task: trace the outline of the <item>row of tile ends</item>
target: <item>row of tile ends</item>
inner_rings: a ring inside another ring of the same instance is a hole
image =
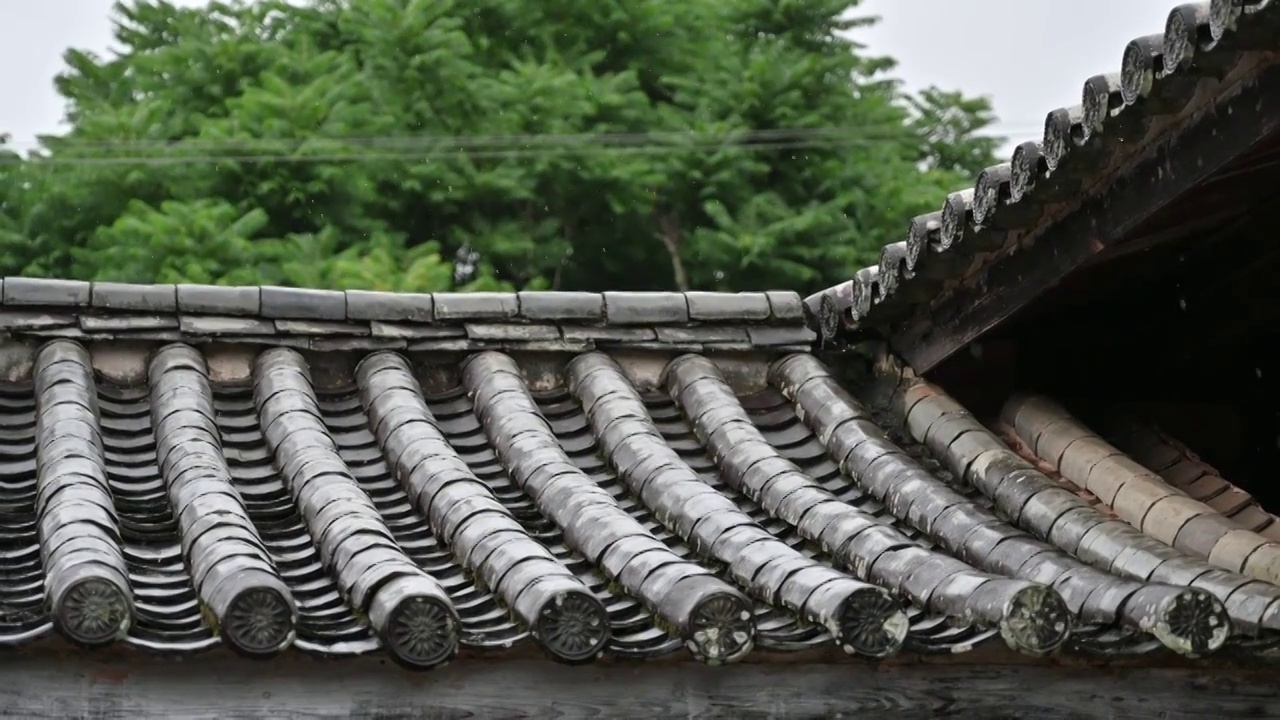
[[[804,319],[801,298],[791,291],[721,292],[608,291],[603,293],[550,291],[447,293],[412,293],[261,286],[216,286],[189,284],[139,284],[9,276],[0,281],[0,298],[7,309],[42,309],[83,312],[251,316],[277,320],[366,321],[425,323],[556,321],[627,326],[652,325],[723,324],[800,325]]]
[[[1084,84],[1081,104],[1048,112],[1042,142],[1027,141],[1015,147],[1010,161],[987,168],[978,175],[974,186],[948,195],[941,209],[911,219],[905,240],[882,247],[878,264],[861,269],[849,280],[804,298],[807,311],[823,342],[836,342],[848,333],[885,327],[914,313],[920,303],[933,302],[961,274],[970,271],[975,255],[1004,249],[1013,231],[1034,229],[1040,223],[1046,207],[1075,198],[1093,175],[1114,166],[1110,155],[1134,149],[1158,116],[1183,111],[1201,79],[1223,76],[1244,52],[1280,48],[1280,0],[1208,0],[1176,6],[1169,14],[1164,32],[1136,38],[1125,47],[1119,72],[1091,76]]]
[[[880,521],[836,500],[770,449],[713,363],[689,354],[667,367],[667,382],[730,483],[829,551],[848,547],[878,575],[897,573],[903,589],[918,599],[932,595],[958,617],[996,622],[1009,645],[1037,655],[1060,646],[1071,633],[1071,612],[1050,586],[974,573],[958,560],[928,552]],[[640,591],[670,631],[706,663],[732,662],[750,650],[754,630],[750,601],[732,585],[673,553],[618,506],[612,496],[571,464],[537,408],[513,359],[491,351],[465,362],[462,377],[498,459],[575,548],[599,564],[624,588]],[[881,658],[901,647],[907,629],[905,613],[894,593],[823,567],[756,525],[734,502],[697,479],[647,421],[641,398],[609,357],[595,353],[575,359],[572,383],[607,454],[660,519],[733,568],[828,628],[849,653]],[[458,620],[448,595],[391,541],[374,505],[347,472],[319,416],[307,362],[291,348],[273,348],[256,359],[254,395],[265,439],[328,564],[336,568],[343,592],[367,615],[397,659],[412,667],[433,667],[453,656],[458,644]],[[394,353],[374,353],[356,370],[363,402],[388,462],[423,500],[434,529],[499,591],[553,658],[572,663],[594,660],[607,642],[608,617],[600,601],[529,537],[472,474],[436,428],[405,359]],[[297,611],[230,486],[200,351],[174,344],[156,354],[150,375],[157,453],[202,600],[232,648],[251,655],[272,656],[290,644]],[[127,632],[132,614],[127,571],[118,552],[94,406],[94,377],[88,350],[72,340],[55,340],[42,347],[35,368],[37,472],[36,512],[54,622],[65,636],[82,645],[110,644]],[[1126,604],[1159,634],[1182,636],[1200,653],[1220,646],[1229,631],[1221,603],[1202,591],[1156,585],[1139,592]],[[776,363],[771,371],[802,413],[828,434],[841,422],[852,434],[829,438],[836,444],[854,442],[868,423],[814,357],[799,353]],[[875,429],[861,459],[875,464],[882,448],[889,476],[914,480],[877,495],[899,516],[909,486],[931,498],[929,517],[972,505],[942,487],[901,462]],[[986,512],[975,506],[938,532],[952,537]],[[1018,551],[1043,547],[1015,532],[1005,544]],[[1133,589],[1127,586],[1091,593],[1115,599]],[[1207,621],[1217,639],[1199,638]]]

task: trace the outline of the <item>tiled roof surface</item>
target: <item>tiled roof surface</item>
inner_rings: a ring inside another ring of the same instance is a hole
[[[1125,47],[1118,72],[1093,76],[1084,83],[1081,104],[1048,112],[1043,141],[1018,144],[1009,162],[984,169],[972,187],[949,194],[940,210],[911,219],[906,239],[883,247],[879,263],[859,271],[853,279],[805,298],[806,308],[824,338],[837,338],[842,331],[884,328],[932,303],[944,302],[952,289],[977,282],[992,261],[1037,241],[1036,233],[1078,206],[1080,198],[1110,184],[1119,168],[1165,138],[1169,125],[1203,109],[1207,84],[1221,91],[1233,85],[1232,70],[1254,58],[1264,60],[1280,46],[1280,2],[1269,0],[1212,0],[1179,5],[1169,14],[1164,32],[1135,39]]]
[[[739,351],[757,348],[807,349],[816,336],[802,324],[802,303],[795,292],[718,293],[702,292],[582,292],[454,293],[417,294],[268,287],[232,287],[189,285],[144,285],[29,278],[6,278],[0,281],[0,329],[32,338],[58,337],[97,340],[231,342],[282,345],[317,351],[395,349],[418,352],[496,349],[540,351],[586,351],[597,347]]]
[[[1200,459],[1195,453],[1154,425],[1129,418],[1124,418],[1114,423],[1108,434],[1108,440],[1144,467],[1158,474],[1165,483],[1230,519],[1237,525],[1260,534],[1274,541],[1280,541],[1280,521],[1263,507],[1251,494],[1227,480],[1214,468]]]
[[[702,324],[649,313],[645,344],[529,345],[509,339],[482,345],[417,346],[402,336],[394,349],[365,345],[370,334],[336,346],[323,331],[292,332],[294,320],[265,317],[269,288],[233,291],[259,298],[258,314],[224,315],[265,324],[260,333],[223,335],[209,330],[208,316],[167,305],[108,309],[93,301],[161,292],[126,286],[94,286],[80,305],[47,289],[82,286],[4,280],[8,337],[0,350],[0,643],[20,644],[54,631],[76,643],[192,652],[222,644],[258,657],[291,648],[333,655],[384,652],[407,667],[433,667],[460,650],[536,646],[565,663],[682,653],[710,663],[731,662],[761,649],[781,652],[834,645],[857,657],[878,658],[901,652],[960,652],[994,641],[1026,653],[1137,653],[1161,647],[1200,656],[1224,646],[1269,647],[1280,589],[1258,578],[1259,564],[1214,570],[1194,543],[1160,544],[1164,526],[1132,528],[1040,472],[938,390],[891,366],[892,401],[862,403],[805,346],[658,342],[660,327],[739,335],[757,327],[797,338],[804,327],[769,314],[799,303],[794,295],[730,296],[629,295],[609,308],[727,306]],[[419,334],[456,327],[438,316],[441,304],[488,304],[495,296],[435,296],[435,318],[404,322]],[[542,321],[477,320],[465,341]],[[426,296],[379,296],[381,313],[412,314]],[[572,306],[580,296],[545,295],[543,308]],[[599,318],[548,327],[615,328]],[[352,294],[324,295],[345,302],[343,329],[352,323]],[[1207,555],[1209,563],[1239,559],[1226,550]]]

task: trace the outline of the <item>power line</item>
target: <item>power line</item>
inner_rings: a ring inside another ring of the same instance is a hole
[[[66,155],[62,145],[54,144],[55,155],[36,155],[30,162],[41,165],[99,166],[110,165],[173,165],[235,163],[253,164],[274,163],[294,164],[446,159],[450,158],[493,159],[620,154],[657,156],[687,154],[691,152],[797,150],[871,145],[895,136],[889,133],[890,126],[864,126],[860,128],[806,128],[713,133],[706,132],[556,135],[392,136],[361,138],[252,139],[228,141],[200,140],[153,143],[159,154]],[[102,148],[129,148],[129,143],[99,143]],[[207,154],[220,149],[258,151],[221,154]],[[187,149],[203,150],[205,154],[182,154]],[[344,149],[333,145],[352,146],[359,149]],[[878,128],[884,134],[868,132]],[[891,126],[898,133],[902,126]]]
[[[159,165],[179,165],[233,163],[256,164],[272,163],[293,164],[420,160],[460,158],[477,159],[499,159],[567,156],[584,157],[607,155],[667,156],[699,152],[732,151],[800,150],[871,144],[868,139],[807,140],[803,141],[683,146],[587,146],[550,148],[466,149],[440,149],[428,151],[322,153],[318,154],[291,154],[164,155],[121,155],[97,157],[44,157],[27,164],[63,166]]]
[[[126,155],[95,157],[57,157],[43,158],[26,164],[62,166],[157,165],[179,165],[233,163],[256,164],[272,163],[293,164],[392,161],[462,158],[475,159],[501,159],[567,156],[582,157],[611,155],[669,156],[702,152],[731,151],[759,152],[773,150],[799,150],[873,145],[879,142],[866,138],[841,139],[686,146],[645,146],[533,148],[485,149],[476,150],[446,149],[431,151],[361,152],[295,155],[281,154],[229,155]]]
[[[493,147],[505,148],[514,145],[558,145],[587,143],[609,145],[625,145],[695,141],[739,141],[787,139],[791,140],[809,137],[841,137],[901,133],[905,127],[902,123],[881,123],[856,126],[820,128],[792,128],[702,131],[555,134],[551,133],[468,135],[395,135],[346,137],[321,135],[302,138],[184,138],[176,140],[152,139],[117,139],[90,141],[75,138],[53,137],[48,144],[41,140],[8,143],[8,147],[48,147],[56,149],[158,149],[167,150],[184,148],[225,149],[252,149],[258,146],[302,145],[318,142],[338,142],[351,145],[400,148],[430,146],[444,146],[462,148]],[[1041,124],[1003,124],[985,128],[987,134],[1000,134],[1014,130],[1041,129]]]

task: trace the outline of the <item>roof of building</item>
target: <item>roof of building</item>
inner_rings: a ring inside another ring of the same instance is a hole
[[[459,651],[530,645],[568,663],[682,653],[718,665],[753,653],[835,646],[858,657],[961,651],[996,642],[1026,653],[1135,654],[1164,648],[1186,656],[1270,648],[1280,600],[1272,548],[1225,527],[1213,509],[1171,500],[1160,479],[1129,461],[1104,479],[1086,462],[1056,451],[1046,427],[1084,433],[1046,402],[1013,400],[1009,425],[1028,439],[1021,455],[947,396],[885,357],[866,384],[845,379],[814,355],[796,294],[669,293],[412,295],[263,288],[144,286],[5,278],[0,315],[0,468],[0,643],[21,644],[55,631],[74,643],[192,653],[224,644],[244,654],[266,657],[291,647],[332,656],[384,652],[409,667],[434,667]],[[1084,443],[1070,452],[1115,463],[1125,456]]]
[[[918,354],[913,346],[943,325],[938,315],[977,313],[985,318],[969,335],[989,328],[1011,311],[1013,302],[979,301],[988,287],[1029,283],[1037,294],[1123,233],[1143,211],[1167,203],[1162,184],[1190,185],[1255,142],[1253,133],[1226,127],[1244,108],[1262,104],[1269,118],[1275,115],[1268,99],[1276,93],[1260,73],[1275,66],[1276,37],[1280,37],[1280,3],[1269,0],[1208,0],[1176,6],[1169,14],[1164,32],[1134,39],[1125,47],[1118,71],[1086,79],[1080,104],[1053,110],[1046,116],[1043,140],[1018,144],[1009,161],[984,169],[971,187],[949,194],[939,210],[912,218],[904,240],[883,247],[878,263],[861,270],[850,280],[805,298],[806,308],[824,340],[832,341],[856,335],[904,336],[899,352]],[[1178,136],[1193,131],[1226,142],[1221,159],[1205,157],[1197,150],[1178,151]],[[1032,278],[1025,264],[998,269],[1014,255],[1034,255],[1043,275]],[[914,364],[927,371],[939,354],[975,338],[966,337],[942,350],[922,353]],[[1134,192],[1134,197],[1090,206],[1089,201],[1117,189]],[[1223,103],[1242,95],[1240,108],[1223,108]],[[1078,224],[1065,229],[1066,219],[1089,214]]]
[[[1273,655],[1280,639],[1280,532],[1268,511],[1166,434],[1141,424],[1124,424],[1103,438],[1049,398],[1013,396],[996,419],[979,418],[886,352],[863,369],[854,354],[827,359],[824,344],[853,330],[877,330],[951,301],[998,259],[1022,251],[1093,192],[1169,137],[1168,129],[1210,112],[1247,64],[1272,63],[1280,2],[1215,0],[1176,7],[1163,34],[1136,39],[1125,51],[1121,72],[1089,79],[1081,106],[1050,112],[1043,142],[1019,145],[1010,163],[985,170],[973,189],[955,193],[851,281],[803,300],[794,293],[389,293],[265,287],[142,285],[19,278],[0,280],[0,645],[32,645],[52,634],[83,648],[121,645],[182,656],[220,647],[258,658],[295,650],[329,656],[384,654],[406,667],[426,669],[464,653],[532,648],[569,665],[614,658],[691,657],[712,665],[825,647],[868,660],[1006,646],[1027,656]]]

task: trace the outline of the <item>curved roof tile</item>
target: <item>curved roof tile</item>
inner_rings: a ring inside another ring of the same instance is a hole
[[[181,309],[177,290],[6,279],[0,376],[0,533],[8,550],[0,555],[0,643],[21,644],[55,630],[78,644],[120,643],[165,652],[198,652],[224,643],[256,656],[292,648],[334,656],[382,652],[411,667],[432,667],[459,650],[535,645],[564,663],[687,652],[709,663],[831,645],[862,656],[961,651],[998,639],[1024,652],[1140,653],[1163,646],[1188,655],[1208,654],[1224,643],[1264,650],[1272,646],[1280,587],[1211,565],[1190,546],[1170,547],[1043,475],[936,389],[923,390],[891,372],[904,400],[893,421],[841,383],[808,351],[794,294],[743,296],[630,294],[614,301],[614,321],[590,314],[581,295],[505,296],[380,296],[377,311],[344,293],[345,318],[268,317],[237,288],[217,314]],[[376,322],[400,327],[394,349],[372,341]],[[976,493],[951,487],[938,466],[971,480]],[[754,331],[789,338],[780,344],[741,342]],[[557,307],[554,323],[524,317]],[[458,321],[456,313],[482,312],[490,319]],[[564,340],[591,331],[591,342]]]
[[[1119,71],[1086,79],[1080,104],[1047,113],[1042,141],[1018,144],[1009,161],[983,170],[972,186],[947,195],[940,210],[911,219],[905,240],[883,247],[878,264],[857,271],[852,279],[804,298],[807,315],[824,340],[836,340],[847,331],[882,330],[925,304],[936,302],[953,288],[971,281],[995,257],[1016,251],[1036,231],[1067,211],[1085,190],[1107,180],[1126,160],[1150,144],[1147,130],[1197,109],[1191,103],[1204,81],[1217,81],[1250,52],[1275,49],[1280,25],[1280,2],[1269,0],[1213,0],[1179,5],[1169,13],[1164,33],[1135,38],[1124,50]]]

